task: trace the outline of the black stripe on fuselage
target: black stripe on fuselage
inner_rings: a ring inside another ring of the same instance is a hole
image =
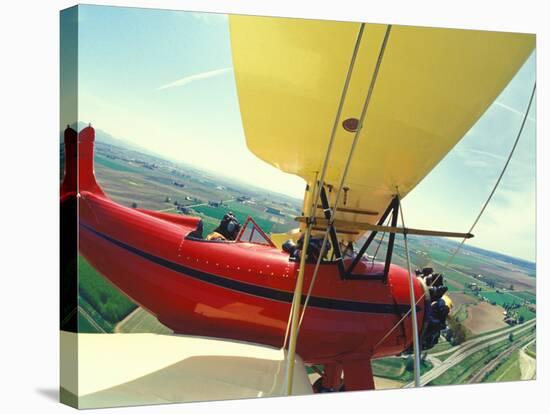
[[[115,239],[92,228],[82,223],[79,224],[84,228],[103,239],[138,256],[171,270],[202,281],[208,283],[236,291],[277,301],[292,303],[293,293],[239,281],[188,267],[154,255]],[[346,311],[372,313],[388,313],[393,314],[406,312],[410,309],[410,305],[400,305],[351,301],[321,297],[311,296],[308,305],[319,308],[341,311]],[[301,302],[304,303],[306,296],[302,295]]]

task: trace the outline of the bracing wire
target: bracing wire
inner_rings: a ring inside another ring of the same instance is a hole
[[[468,233],[471,233],[479,221],[496,191],[505,173],[515,151],[523,131],[536,91],[536,83],[535,81],[524,116],[513,145],[502,169],[487,199],[476,217],[469,230]],[[406,319],[411,312],[410,309],[384,336],[374,347],[375,349],[388,338],[391,333]],[[444,267],[450,270],[450,265],[466,241],[464,237],[461,242],[454,252],[443,266]],[[415,303],[418,304],[424,298],[422,297]],[[441,275],[438,275],[434,281],[437,281]]]
[[[324,180],[333,145],[344,104],[348,91],[352,75],[362,38],[365,26],[363,22],[359,28],[347,73],[342,90],[339,103],[326,152],[320,178],[316,172],[314,184],[312,191],[312,208],[310,211],[316,212],[317,203],[320,195],[320,189],[324,184]],[[282,348],[286,347],[287,342],[290,331],[290,327],[294,310],[294,301],[293,301],[289,314],[284,340]],[[307,225],[306,232],[311,232],[311,228],[313,227],[313,223],[311,220]],[[307,252],[308,246],[302,246],[304,252]]]
[[[391,31],[392,25],[388,25],[380,49],[377,60],[359,120],[358,127],[355,133],[353,141],[343,170],[341,174],[340,181],[332,210],[332,214],[324,234],[323,241],[320,250],[321,253],[325,251],[328,236],[333,224],[339,201],[349,169],[356,147],[367,113],[381,65]],[[298,331],[302,323],[317,275],[322,258],[322,254],[320,254],[317,260],[301,314],[298,326]]]
[[[308,213],[315,217],[317,202],[324,184],[324,180],[337,130],[354,67],[365,26],[365,23],[361,23],[356,40],[345,82],[342,91],[339,104],[330,137],[319,181],[317,183],[317,176],[315,183],[318,187],[312,192],[313,209]],[[289,356],[286,376],[287,380],[287,391],[289,395],[291,394],[293,378],[294,356],[299,330],[299,326],[298,313],[300,309],[301,297],[301,283],[303,280],[305,261],[301,260],[300,269],[298,278],[296,284],[293,301],[294,306],[291,306],[290,321],[291,328],[287,326],[290,335],[289,348]],[[314,220],[309,219],[304,236],[303,251],[303,258],[305,258],[309,244],[309,239],[313,226]],[[286,346],[286,337],[285,342],[284,346]]]
[[[377,247],[372,258],[372,259],[373,264],[378,254],[380,248],[384,240],[386,235],[386,231],[385,230],[382,234],[377,246]],[[388,217],[384,223],[381,224],[384,225],[386,226],[389,225],[391,218],[389,215]]]

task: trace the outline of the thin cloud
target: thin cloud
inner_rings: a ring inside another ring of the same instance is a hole
[[[174,15],[182,18],[187,19],[191,18],[207,25],[227,24],[228,20],[228,15],[219,13],[209,12],[202,12],[180,11],[172,11]]]
[[[212,24],[220,22],[227,22],[227,15],[223,14],[207,12],[189,12],[189,13],[194,19],[198,20],[207,24]]]
[[[211,78],[219,76],[231,71],[233,69],[230,67],[209,71],[204,72],[187,76],[173,82],[161,86],[156,90],[162,90],[175,87],[181,87],[189,84],[193,82]]]
[[[494,104],[500,107],[518,115],[522,117],[525,116],[525,113],[518,110],[514,108],[499,101],[495,101]],[[535,122],[535,119],[529,116],[528,115],[527,120],[534,122]]]

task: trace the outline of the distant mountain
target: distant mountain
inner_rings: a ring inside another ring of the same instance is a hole
[[[94,126],[97,142],[118,147],[124,149],[138,152],[158,159],[168,161],[194,171],[203,175],[207,175],[214,178],[227,186],[238,187],[250,192],[260,193],[271,197],[276,196],[281,199],[292,204],[296,204],[298,208],[301,207],[302,200],[291,196],[253,185],[243,181],[236,182],[234,178],[229,178],[215,171],[205,168],[199,168],[191,164],[160,154],[121,138],[115,137],[108,133]],[[87,126],[88,123],[78,121],[78,132]],[[60,131],[60,142],[63,143],[63,131]]]
[[[157,157],[162,157],[161,155],[147,149],[143,147],[121,138],[115,137],[100,129],[94,127],[95,131],[96,139],[99,142],[106,144],[124,148],[140,152],[149,155]],[[79,120],[78,125],[78,129],[79,131],[89,125],[88,124]]]

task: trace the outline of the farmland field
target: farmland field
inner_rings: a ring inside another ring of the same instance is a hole
[[[100,165],[117,171],[135,173],[141,173],[138,167],[131,166],[126,163],[121,163],[106,157],[100,154],[96,154],[94,158],[95,162]]]
[[[470,355],[463,360],[446,371],[441,375],[429,383],[429,385],[439,385],[460,384],[468,382],[477,373],[485,366],[504,352],[509,349],[512,343],[518,346],[524,344],[531,334],[530,329],[519,334],[513,336],[513,339],[506,338],[496,343],[483,348]],[[507,375],[511,376],[515,376],[515,380],[520,379],[521,375],[516,371],[511,369]],[[496,379],[492,378],[491,381],[498,381],[507,380],[502,378]],[[482,382],[487,382],[489,377],[485,377]],[[501,370],[498,367],[497,371]]]
[[[516,381],[521,378],[521,372],[519,360],[519,351],[516,351],[508,358],[493,372],[484,379],[484,382]]]
[[[438,342],[430,351],[429,349],[429,354],[433,354],[450,350],[453,346],[450,342],[447,341],[444,337],[440,337]]]
[[[95,326],[88,318],[84,316],[83,312],[79,309],[78,314],[78,332],[83,333],[101,333],[102,331]]]
[[[504,309],[499,306],[495,306],[485,302],[480,302],[480,304],[469,306],[468,316],[463,323],[465,327],[475,335],[507,326],[503,319],[504,319],[503,315]]]
[[[78,269],[79,267],[79,296],[101,316],[106,321],[110,324],[114,324],[123,318],[136,308],[136,305],[101,275],[88,263],[84,257],[79,256]]]
[[[525,307],[521,307],[517,309],[514,309],[512,312],[516,313],[518,317],[518,319],[521,315],[523,317],[524,321],[528,321],[536,317],[536,314]]]
[[[479,300],[478,298],[464,293],[452,292],[453,293],[449,293],[449,295],[453,303],[453,307],[457,307],[461,305],[471,305],[476,304],[480,301]]]
[[[170,334],[174,332],[162,324],[151,314],[142,308],[137,308],[126,318],[117,325],[114,332],[123,333],[145,333]]]
[[[490,302],[494,302],[498,305],[502,306],[506,304],[516,304],[520,305],[523,304],[523,300],[512,294],[504,292],[488,291],[481,291],[479,294]]]
[[[536,358],[536,341],[534,341],[526,348],[525,352],[530,356],[533,358]]]
[[[398,381],[407,382],[411,381],[414,376],[413,369],[412,356],[406,357],[392,357],[377,359],[372,361],[373,375],[380,377]],[[422,374],[428,371],[432,368],[432,364],[428,361],[422,361],[420,367],[421,374]]]
[[[536,295],[533,293],[526,291],[516,291],[518,292],[514,292],[513,295],[520,298],[528,301],[534,304],[536,304]]]

